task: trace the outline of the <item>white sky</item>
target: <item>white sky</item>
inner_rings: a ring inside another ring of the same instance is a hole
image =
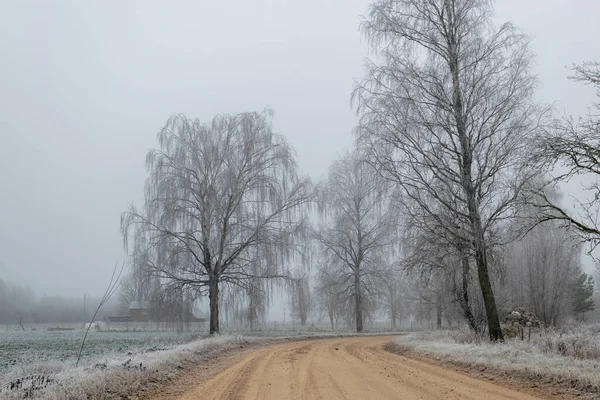
[[[368,0],[328,0],[132,1],[0,0],[0,279],[29,284],[40,294],[99,294],[104,288],[114,264],[124,259],[118,219],[131,201],[140,202],[145,176],[144,154],[156,144],[156,134],[171,113],[180,112],[208,121],[214,114],[258,110],[268,105],[275,110],[275,128],[286,135],[297,151],[301,168],[316,179],[325,174],[330,163],[350,145],[356,118],[349,101],[354,79],[363,75],[362,60],[369,54],[358,30],[359,15],[367,11]],[[510,20],[532,36],[541,82],[539,99],[557,103],[558,110],[575,114],[584,113],[594,96],[593,89],[567,81],[567,65],[600,58],[599,0],[497,0],[498,21]]]

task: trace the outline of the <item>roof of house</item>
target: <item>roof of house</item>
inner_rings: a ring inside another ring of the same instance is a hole
[[[150,305],[148,301],[132,301],[129,306],[129,308],[130,310],[135,309],[146,309],[150,308]]]

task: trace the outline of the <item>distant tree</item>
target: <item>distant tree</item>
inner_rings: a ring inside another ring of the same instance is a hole
[[[258,260],[255,260],[251,268],[253,277],[249,280],[245,286],[245,293],[248,300],[247,311],[247,319],[250,324],[250,330],[255,329],[266,317],[269,301],[267,290],[267,282],[263,279],[260,278],[260,270]],[[236,287],[231,287],[232,291],[235,291]]]
[[[398,322],[399,322],[402,316],[402,311],[406,302],[403,275],[398,269],[390,268],[381,281],[380,298],[380,302],[382,309],[387,315],[390,321],[391,329],[396,330]]]
[[[503,24],[497,29],[492,26],[493,2],[481,0],[376,0],[371,5],[368,16],[362,26],[364,34],[377,53],[379,63],[368,62],[366,78],[357,85],[354,95],[360,117],[357,133],[378,171],[403,189],[403,195],[412,201],[418,217],[444,231],[444,237],[453,236],[455,243],[461,242],[474,257],[478,281],[486,309],[489,336],[492,341],[503,340],[497,307],[490,276],[489,243],[491,233],[514,213],[515,200],[530,170],[521,163],[532,132],[538,128],[543,112],[534,101],[536,80],[530,69],[532,58],[529,48],[529,39],[510,24]]]
[[[126,245],[132,227],[138,226],[148,238],[155,253],[151,261],[153,270],[172,287],[188,288],[199,295],[208,294],[210,306],[210,334],[219,332],[219,294],[222,283],[245,289],[254,278],[268,279],[282,276],[284,261],[291,253],[294,239],[302,230],[302,206],[311,199],[310,182],[298,175],[293,152],[284,137],[273,132],[271,126],[271,111],[267,110],[261,113],[247,113],[217,116],[209,123],[189,119],[183,115],[172,116],[158,135],[159,149],[151,150],[147,156],[148,177],[146,183],[144,208],[140,209],[133,206],[122,217],[122,228]],[[256,251],[261,254],[256,264]]]
[[[453,296],[455,301],[460,308],[462,316],[472,331],[479,334],[484,328],[473,306],[477,303],[477,294],[472,290],[478,286],[474,280],[474,273],[472,263],[473,257],[472,252],[464,242],[453,235],[448,235],[443,228],[438,227],[436,222],[418,215],[418,210],[411,209],[410,205],[405,205],[408,225],[404,236],[406,257],[403,261],[404,268],[416,275],[428,276],[432,274],[441,276],[451,284],[448,289]]]
[[[288,293],[290,314],[293,319],[299,322],[302,327],[305,327],[313,307],[313,300],[309,283],[309,274],[300,272],[295,276],[288,280],[287,291]]]
[[[594,293],[594,281],[592,276],[585,273],[581,272],[572,283],[572,297],[573,295],[572,308],[573,312],[577,315],[579,320],[583,321],[585,317],[585,313],[594,310],[595,306],[593,297]]]
[[[569,301],[570,296],[569,287],[565,282],[569,282],[578,274],[581,255],[581,247],[578,241],[574,239],[571,232],[572,228],[564,229],[558,221],[548,221],[543,224],[529,230],[525,236],[502,247],[503,258],[505,266],[504,289],[507,293],[508,302],[507,307],[511,310],[521,307],[533,313],[547,326],[556,325],[571,311]],[[533,213],[537,210],[529,208]]]
[[[386,269],[385,264],[387,254],[397,241],[395,234],[397,227],[397,212],[391,206],[390,197],[385,184],[373,168],[363,160],[355,150],[334,163],[330,169],[328,178],[320,187],[318,199],[322,218],[314,233],[314,237],[321,246],[325,256],[324,265],[332,270],[331,274],[341,278],[337,285],[338,291],[347,301],[352,300],[356,332],[362,332],[364,327],[363,318],[367,301],[372,303],[374,299],[366,299],[376,295],[377,281],[378,277],[383,277]]]
[[[153,280],[158,279],[152,272],[152,264],[150,260],[151,255],[151,251],[148,247],[149,244],[147,239],[141,232],[137,232],[133,238],[134,242],[132,252],[129,258],[129,269],[126,275],[122,279],[118,290],[118,294],[121,311],[125,312],[133,301],[149,301],[153,287]]]
[[[342,289],[339,284],[341,280],[340,277],[335,275],[339,270],[320,265],[315,278],[315,293],[316,295],[315,306],[318,311],[329,319],[331,326],[331,331],[335,330],[340,320],[344,314],[344,308],[345,304]]]

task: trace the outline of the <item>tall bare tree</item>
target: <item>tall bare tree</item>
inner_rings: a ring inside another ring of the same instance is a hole
[[[589,115],[576,119],[568,117],[556,122],[552,128],[542,131],[537,138],[537,148],[529,160],[541,168],[544,173],[548,172],[555,174],[542,184],[538,181],[532,181],[531,191],[534,196],[529,201],[541,211],[535,220],[535,224],[550,220],[558,221],[562,226],[571,228],[571,232],[577,232],[581,240],[590,244],[594,249],[600,242],[600,184],[598,180],[600,173],[600,100],[591,106]],[[558,202],[552,195],[554,185],[567,182],[576,177],[585,177],[590,179],[590,183],[583,185],[583,193],[575,202],[575,207],[571,210]],[[598,98],[600,99],[600,64],[595,61],[573,66],[574,75],[569,79],[595,87]]]
[[[395,241],[397,214],[391,205],[389,193],[384,182],[372,167],[361,158],[359,152],[355,151],[346,155],[331,166],[327,181],[321,187],[319,198],[319,207],[323,218],[315,231],[314,237],[322,245],[326,259],[325,265],[331,268],[340,270],[335,274],[343,279],[339,284],[344,295],[354,300],[354,314],[357,332],[363,332],[363,318],[365,299],[376,286],[376,279],[385,275],[386,256]]]
[[[146,183],[144,209],[133,207],[122,216],[122,227],[126,244],[131,226],[141,226],[155,250],[154,270],[173,287],[192,288],[199,294],[208,294],[210,306],[210,334],[219,332],[219,287],[224,283],[246,290],[256,276],[262,279],[281,277],[283,261],[292,251],[293,238],[302,230],[302,207],[311,197],[309,182],[298,174],[293,152],[283,136],[273,133],[271,126],[271,110],[247,113],[217,116],[209,123],[189,119],[183,115],[173,115],[158,135],[159,148],[149,152],[147,158],[148,179]]]
[[[503,339],[489,271],[488,248],[489,232],[514,212],[513,205],[526,173],[519,162],[532,131],[536,129],[544,112],[532,101],[536,80],[530,71],[532,57],[528,47],[529,39],[507,23],[496,29],[492,24],[493,2],[488,0],[375,0],[362,26],[364,34],[377,53],[378,63],[368,61],[366,78],[358,84],[353,96],[361,118],[357,133],[381,174],[399,185],[418,211],[418,217],[473,252],[477,269],[478,280],[485,303],[490,339],[494,341]]]

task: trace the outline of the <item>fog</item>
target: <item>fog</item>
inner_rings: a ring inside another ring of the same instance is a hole
[[[214,114],[258,110],[270,105],[275,111],[275,130],[286,135],[297,152],[300,168],[316,180],[325,174],[332,161],[351,145],[356,116],[349,103],[354,80],[363,74],[363,59],[370,55],[358,29],[361,14],[366,11],[369,0],[239,1],[174,1],[98,2],[36,1],[0,2],[0,279],[31,287],[38,294],[74,296],[101,295],[115,264],[125,260],[119,218],[131,202],[141,202],[147,150],[156,146],[156,134],[172,113],[179,112],[208,121]],[[559,113],[584,115],[595,94],[591,88],[568,81],[568,65],[599,58],[600,2],[593,0],[566,0],[498,0],[496,7],[499,21],[511,21],[532,36],[540,82],[539,100],[555,103]]]

